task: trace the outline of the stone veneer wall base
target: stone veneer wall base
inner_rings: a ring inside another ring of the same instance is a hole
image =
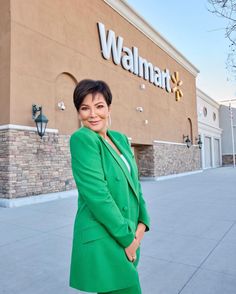
[[[165,176],[169,177],[173,175],[190,173],[192,172],[201,170],[200,155],[200,150],[198,146],[194,145],[189,148],[184,144],[171,142],[159,141],[154,141],[154,145],[150,146],[136,146],[140,177],[156,179]]]
[[[225,166],[233,165],[233,155],[231,154],[223,154],[222,157],[222,165]],[[235,162],[236,160],[236,154],[235,156]]]
[[[71,162],[69,144],[70,136],[56,133],[46,133],[42,140],[34,130],[12,129],[0,129],[0,198],[8,199],[23,198],[27,196],[39,195],[65,191],[69,191],[76,188],[71,169]]]

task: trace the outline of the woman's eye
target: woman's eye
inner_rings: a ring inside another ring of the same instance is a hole
[[[103,108],[105,106],[101,105],[96,106],[99,108]]]
[[[84,110],[82,111],[87,110],[89,109],[86,107],[82,107],[81,110]]]

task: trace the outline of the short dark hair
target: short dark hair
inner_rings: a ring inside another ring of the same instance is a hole
[[[73,94],[73,100],[76,108],[78,112],[85,97],[89,94],[93,94],[100,93],[103,95],[108,106],[111,104],[112,100],[112,94],[110,89],[108,85],[104,81],[98,80],[84,79],[79,82],[76,87]]]

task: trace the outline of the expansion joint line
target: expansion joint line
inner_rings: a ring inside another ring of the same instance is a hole
[[[179,291],[177,294],[183,293],[182,292],[183,290],[189,283],[200,269],[202,266],[206,261],[212,253],[219,245],[225,237],[233,227],[236,223],[236,221],[234,221],[227,231],[226,231],[222,237],[216,244],[214,247],[204,259],[197,268],[192,274],[183,286]]]

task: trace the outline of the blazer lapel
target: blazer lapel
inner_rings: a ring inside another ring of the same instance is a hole
[[[125,164],[118,154],[117,153],[110,145],[107,141],[102,138],[102,136],[99,136],[101,139],[103,143],[114,158],[124,173],[134,193],[138,200],[139,200],[139,198],[134,184],[133,179],[127,168]],[[133,167],[132,163],[130,159],[127,155],[127,153],[125,149],[119,141],[114,138],[114,136],[112,136],[111,132],[108,131],[109,136],[117,147],[126,158],[128,161],[130,165],[131,169],[131,173],[133,173]]]

